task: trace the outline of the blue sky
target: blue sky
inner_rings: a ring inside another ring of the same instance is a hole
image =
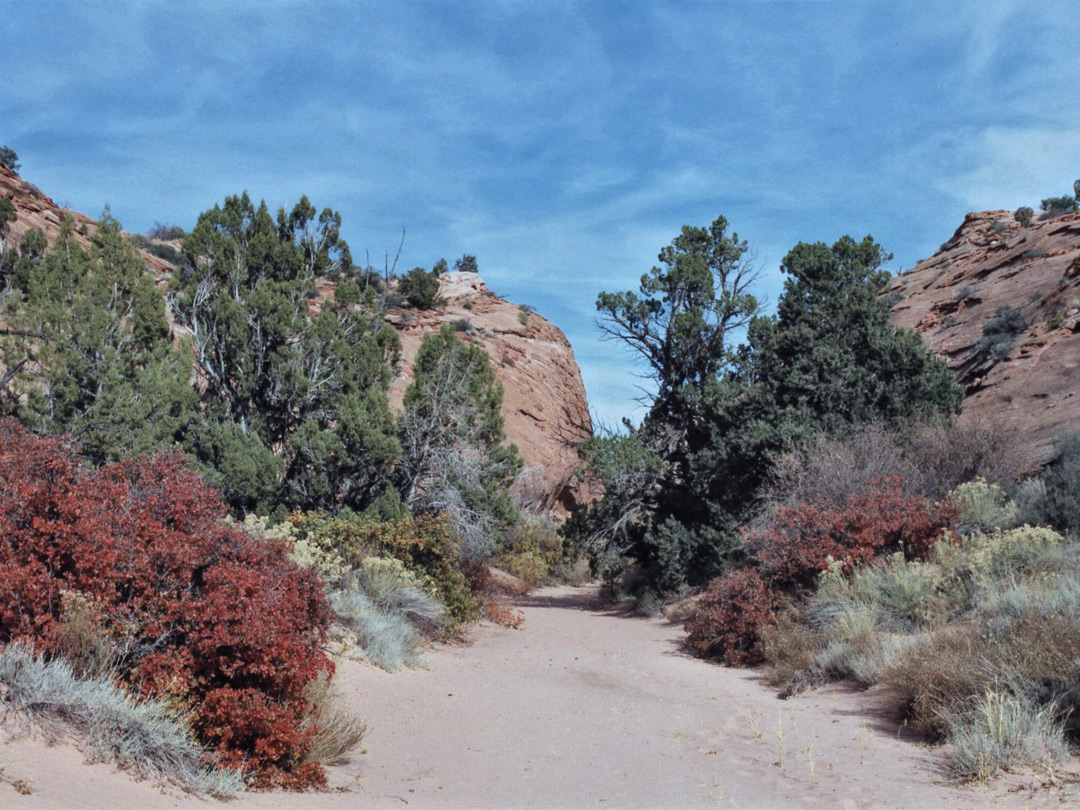
[[[970,210],[1037,205],[1040,198],[1068,193],[1080,172],[1080,18],[1074,0],[907,2],[554,2],[102,2],[0,2],[0,141],[19,152],[24,176],[63,204],[95,216],[107,204],[128,230],[143,232],[157,220],[191,227],[200,212],[242,189],[278,208],[302,196],[339,211],[355,258],[369,251],[375,265],[407,230],[400,270],[473,252],[488,286],[514,301],[531,304],[566,332],[575,349],[595,415],[608,422],[639,412],[634,361],[614,344],[600,342],[594,319],[597,292],[632,288],[683,224],[706,225],[721,213],[756,252],[762,272],[761,294],[775,303],[782,280],[777,267],[794,243],[871,234],[895,255],[894,272],[932,254]]]

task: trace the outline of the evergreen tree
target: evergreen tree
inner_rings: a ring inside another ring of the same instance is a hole
[[[848,425],[880,419],[895,422],[928,412],[958,413],[963,397],[945,363],[929,355],[918,335],[892,326],[888,304],[879,295],[889,276],[880,266],[891,257],[869,236],[858,242],[846,236],[830,247],[822,243],[797,245],[786,257],[781,268],[788,276],[775,318],[758,318],[750,327],[748,340],[753,357],[746,378],[755,389],[760,418],[774,425],[792,425],[795,432],[816,431],[834,432]]]
[[[348,247],[340,236],[340,216],[327,208],[318,215],[305,196],[289,213],[282,209],[273,218],[263,202],[256,208],[246,193],[202,214],[182,247],[193,269],[178,281],[170,299],[175,317],[193,336],[198,387],[203,392],[202,427],[193,433],[187,445],[198,458],[225,477],[239,473],[239,481],[221,483],[237,508],[250,510],[275,501],[297,509],[362,507],[379,496],[399,451],[386,393],[400,344],[395,331],[369,311],[362,311],[347,288],[343,299],[315,310],[316,280],[352,267]]]
[[[689,579],[715,574],[723,557],[738,545],[733,528],[745,517],[777,454],[792,448],[818,433],[835,434],[852,425],[881,420],[895,424],[921,416],[946,416],[960,412],[962,393],[944,362],[930,355],[917,334],[891,326],[888,303],[879,295],[889,276],[880,266],[891,257],[869,236],[859,242],[845,236],[833,245],[800,243],[785,257],[781,270],[788,275],[775,317],[756,317],[748,330],[748,346],[732,374],[711,384],[704,429],[691,439],[694,449],[688,464],[688,491],[669,498],[665,542],[657,542],[658,554],[667,555]]]
[[[889,305],[878,294],[888,276],[880,267],[889,257],[869,236],[860,243],[845,237],[832,246],[799,244],[786,256],[782,269],[788,276],[776,317],[752,317],[754,300],[741,287],[719,286],[727,295],[711,294],[704,268],[738,260],[746,245],[717,239],[725,223],[720,219],[706,240],[700,229],[689,229],[660,257],[669,270],[656,269],[642,280],[642,292],[655,295],[641,300],[629,293],[603,294],[598,304],[608,317],[604,330],[647,356],[660,390],[642,427],[615,447],[585,447],[595,470],[608,480],[638,483],[613,487],[609,497],[573,522],[579,536],[598,538],[646,564],[653,585],[667,590],[686,582],[702,582],[720,573],[739,545],[737,527],[747,515],[776,455],[817,432],[838,432],[851,425],[880,419],[897,422],[921,414],[952,414],[959,410],[963,395],[943,362],[930,357],[916,334],[895,329],[889,322]],[[734,351],[724,339],[723,325],[749,322],[746,345]]]
[[[436,305],[439,286],[439,277],[440,273],[438,266],[429,273],[420,267],[416,267],[407,273],[401,280],[396,291],[407,299],[410,305],[419,309],[429,309]]]
[[[749,290],[757,275],[744,257],[748,247],[735,233],[727,234],[728,222],[721,215],[707,228],[687,226],[658,256],[663,267],[655,266],[640,279],[640,296],[632,291],[600,294],[596,303],[603,335],[626,344],[644,361],[656,388],[646,420],[647,429],[672,434],[663,441],[677,447],[700,412],[702,391],[732,359],[731,333],[745,326],[758,310],[758,303]]]
[[[416,356],[413,379],[404,397],[405,410],[398,425],[402,451],[398,482],[404,501],[413,510],[450,514],[468,547],[478,554],[490,549],[495,531],[516,521],[517,513],[508,489],[522,469],[516,446],[505,444],[504,422],[501,412],[503,389],[483,349],[460,340],[448,324],[437,333],[425,336]]]
[[[656,390],[643,424],[628,437],[610,437],[583,447],[583,456],[606,486],[607,496],[585,516],[579,515],[571,528],[588,547],[613,549],[676,573],[688,565],[658,561],[657,550],[679,545],[667,535],[681,531],[669,517],[700,512],[702,505],[688,476],[688,461],[694,450],[693,437],[702,433],[707,390],[737,357],[730,339],[758,312],[758,302],[750,291],[757,274],[746,258],[747,243],[728,231],[728,221],[721,215],[708,228],[688,226],[658,254],[660,264],[641,277],[639,292],[600,293],[596,306],[601,315],[600,327],[606,336],[626,344],[644,361]],[[674,587],[681,573],[672,579],[660,573],[661,587]],[[721,537],[731,528],[725,524],[709,530]]]
[[[455,261],[454,268],[456,272],[463,272],[478,273],[478,263],[475,255],[466,254]]]
[[[9,147],[5,145],[0,148],[0,163],[6,167],[17,176],[21,165],[19,161],[17,153]]]
[[[5,337],[3,349],[6,368],[19,370],[5,391],[7,409],[38,433],[72,433],[79,439],[84,453],[96,462],[132,457],[168,447],[181,438],[192,416],[196,397],[190,385],[190,351],[173,347],[167,321],[164,298],[147,273],[143,260],[125,237],[118,222],[106,211],[98,225],[90,252],[81,248],[73,236],[71,220],[64,222],[52,250],[41,259],[39,237],[24,239],[25,259],[37,261],[9,299],[10,334]]]

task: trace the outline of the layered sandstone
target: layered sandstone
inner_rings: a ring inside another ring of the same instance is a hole
[[[564,518],[575,506],[597,497],[593,487],[577,475],[581,465],[575,446],[591,435],[592,429],[583,382],[570,345],[562,331],[535,312],[530,312],[495,295],[476,273],[451,273],[443,275],[438,295],[444,302],[436,309],[391,311],[390,320],[401,334],[403,365],[391,388],[391,402],[398,410],[412,374],[412,364],[423,337],[440,329],[443,324],[455,324],[460,337],[484,349],[504,388],[503,413],[508,440],[517,445],[527,470],[517,488],[519,496],[535,509]]]
[[[38,187],[14,174],[4,165],[0,163],[0,196],[11,198],[15,208],[17,219],[12,224],[5,242],[16,247],[24,233],[29,230],[36,229],[44,233],[50,245],[55,240],[65,219],[73,220],[73,234],[82,247],[89,249],[97,221],[83,214],[63,208],[42,192]],[[159,281],[170,277],[174,267],[167,261],[140,249],[148,267]]]
[[[893,279],[888,290],[894,301],[893,323],[917,331],[930,349],[945,358],[965,391],[963,419],[1004,423],[1028,437],[1039,462],[1052,458],[1054,437],[1061,432],[1080,430],[1080,213],[1034,222],[1025,228],[1013,220],[1012,212],[1000,210],[968,214],[963,223],[935,255]],[[986,325],[1005,306],[1020,312],[1025,322],[1010,347],[1007,340],[996,358],[983,341]]]

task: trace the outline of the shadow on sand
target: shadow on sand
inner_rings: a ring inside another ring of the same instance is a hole
[[[834,682],[786,699],[795,702],[813,700],[815,696],[842,695],[845,707],[831,707],[828,711],[837,716],[852,716],[862,718],[864,727],[875,734],[899,738],[914,744],[925,743],[926,737],[906,723],[901,702],[887,689],[880,687],[867,690],[851,682]],[[529,608],[582,611],[605,617],[614,617],[646,622],[652,620],[634,612],[634,601],[611,602],[598,584],[572,588],[568,586],[540,589],[527,595],[515,597],[514,604],[520,608]],[[777,689],[769,684],[763,667],[750,668],[729,668],[732,675],[759,685],[762,689],[775,695],[778,701],[784,701]],[[705,666],[723,667],[719,663],[698,658],[686,648],[684,637],[663,640],[665,648],[660,655],[696,660]]]
[[[634,619],[644,619],[641,615],[634,613],[634,601],[612,602],[606,597],[600,585],[587,585],[579,587],[542,588],[526,595],[514,597],[514,605],[520,608],[560,609],[585,611],[610,616],[615,616]]]

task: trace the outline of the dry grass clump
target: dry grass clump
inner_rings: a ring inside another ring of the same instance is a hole
[[[359,586],[354,584],[333,588],[327,596],[337,619],[331,628],[331,637],[342,644],[342,651],[351,657],[363,658],[388,671],[394,671],[404,666],[417,666],[423,663],[421,651],[424,641],[423,636],[404,614],[382,608]]]
[[[71,737],[92,761],[110,761],[140,777],[148,777],[171,782],[193,793],[229,798],[243,789],[243,779],[237,772],[209,766],[207,750],[198,744],[188,726],[160,700],[134,698],[109,676],[78,677],[68,662],[62,659],[47,660],[33,653],[29,647],[14,643],[0,649],[0,718],[9,724],[30,724],[52,738]]]
[[[949,739],[953,749],[948,772],[952,777],[964,780],[982,780],[994,777],[1002,771],[1020,767],[1050,767],[1068,757],[1068,747],[1062,735],[1058,709],[1053,703],[1041,705],[1028,698],[989,689],[971,708],[963,720],[953,729]]]
[[[957,779],[987,778],[1003,770],[1034,765],[1048,767],[1065,755],[1070,722],[1080,707],[1080,545],[1046,528],[1025,526],[1006,531],[974,532],[959,542],[948,536],[938,543],[928,561],[911,561],[897,555],[847,574],[836,563],[820,576],[816,592],[780,616],[775,626],[761,633],[770,679],[789,695],[841,677],[867,685],[888,684],[906,708],[914,728],[951,746],[948,774]],[[990,505],[1007,515],[1009,504]]]
[[[308,760],[332,765],[342,763],[348,759],[348,755],[360,745],[367,731],[367,726],[364,721],[352,713],[342,709],[328,679],[320,678],[309,683],[305,691],[305,697],[315,710],[312,716],[317,718],[317,731],[306,756]]]

